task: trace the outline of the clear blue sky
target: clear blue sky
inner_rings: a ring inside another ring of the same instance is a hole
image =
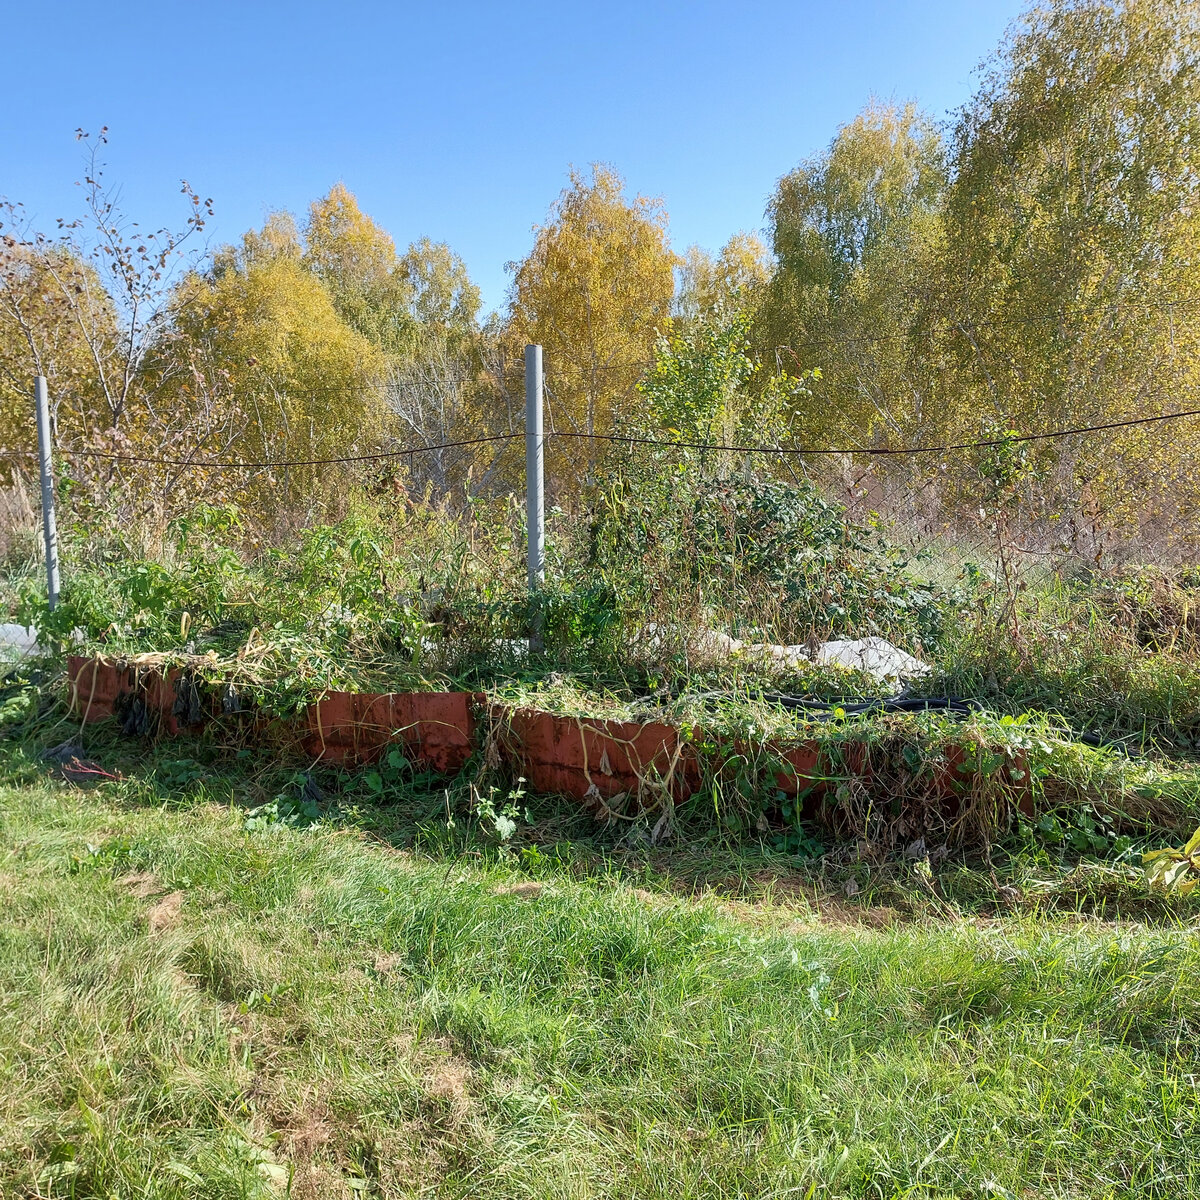
[[[234,239],[276,207],[302,213],[311,200],[342,179],[402,247],[421,235],[449,242],[465,259],[490,309],[503,303],[506,262],[523,256],[572,164],[609,161],[625,175],[631,190],[664,198],[675,246],[718,247],[733,231],[761,229],[766,200],[777,177],[822,147],[871,95],[916,100],[941,117],[970,95],[976,68],[1023,6],[1015,0],[912,0],[908,3],[679,2],[481,4],[228,0],[38,4],[26,0],[4,6],[5,66],[0,82],[0,194],[23,202],[43,227],[78,210],[81,155],[72,130],[109,125],[108,179],[122,184],[125,208],[145,226],[181,219],[180,177],[217,204],[207,233],[215,244]]]

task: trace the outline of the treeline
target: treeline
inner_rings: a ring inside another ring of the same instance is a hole
[[[94,139],[87,219],[49,237],[32,234],[9,206],[0,265],[0,455],[10,472],[30,473],[33,438],[28,389],[35,371],[49,377],[60,444],[138,458],[303,463],[520,431],[523,344],[544,344],[552,426],[582,434],[653,433],[657,438],[873,450],[954,443],[1025,431],[1100,424],[1200,405],[1200,7],[1192,0],[1056,0],[1025,13],[985,68],[973,98],[945,125],[911,105],[873,103],[838,132],[828,149],[780,179],[767,207],[767,240],[738,233],[718,253],[673,251],[661,202],[627,197],[621,177],[607,165],[573,174],[513,275],[507,309],[481,321],[479,292],[451,248],[420,239],[402,251],[339,184],[300,220],[281,212],[233,246],[191,263],[186,255],[212,206],[185,186],[189,215],[180,231],[143,235],[113,208],[97,160],[105,136]],[[1180,422],[1011,446],[994,453],[872,459],[857,452],[799,462],[867,505],[915,508],[929,520],[990,500],[1024,504],[1077,540],[1084,526],[1154,531],[1200,497],[1199,424]],[[505,490],[521,477],[518,443],[446,448],[352,468],[298,466],[230,472],[72,456],[68,462],[77,510],[166,519],[203,496],[233,496],[268,523],[298,521],[343,499],[349,482],[400,493],[475,494]],[[551,444],[551,484],[560,503],[608,477],[620,445],[563,438]],[[700,470],[741,470],[731,455],[691,457]]]

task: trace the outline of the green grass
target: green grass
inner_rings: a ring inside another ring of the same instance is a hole
[[[0,680],[0,1199],[243,1197],[713,1197],[1066,1200],[1199,1195],[1196,1045],[1200,1021],[1200,900],[1151,890],[1136,863],[1144,848],[1183,842],[1200,821],[1200,592],[1194,571],[1030,572],[1016,592],[951,546],[935,559],[901,552],[808,487],[684,480],[651,464],[552,520],[547,583],[532,601],[525,588],[518,510],[498,499],[452,508],[351,497],[343,520],[289,531],[273,548],[234,509],[199,507],[148,540],[100,515],[63,541],[64,596],[49,612],[28,543],[0,560],[0,606],[39,628],[45,645],[190,660],[265,713],[291,714],[327,688],[470,689],[568,714],[667,718],[689,727],[704,754],[703,788],[675,813],[674,839],[655,846],[645,817],[603,830],[576,806],[527,797],[499,772],[449,781],[414,774],[399,756],[357,776],[238,747],[251,718],[213,723],[202,738],[150,746],[86,729],[85,750],[124,778],[85,792],[58,781],[40,751],[79,732],[63,715],[53,663],[32,665],[43,686]],[[745,656],[719,660],[705,644],[714,628],[756,643],[884,634],[935,666],[919,687],[981,700],[988,710],[961,722],[929,717],[837,719],[810,727],[762,695],[780,690],[832,699],[881,694],[865,676],[813,668],[782,674]],[[824,828],[779,805],[772,737],[790,734],[853,745],[859,767],[833,775]],[[954,840],[935,781],[954,750],[965,771]],[[1012,782],[1029,778],[1035,814],[1016,817]],[[523,652],[535,626],[545,653]]]
[[[1149,895],[1133,867],[997,851],[991,867],[950,860],[934,865],[862,860],[848,850],[816,863],[698,843],[647,852],[619,847],[570,810],[544,804],[503,854],[461,819],[447,830],[440,791],[418,780],[380,806],[334,808],[312,829],[246,829],[245,811],[277,787],[281,769],[252,757],[180,766],[178,745],[139,755],[94,734],[90,750],[127,777],[87,793],[50,779],[28,746],[5,748],[0,812],[0,1195],[32,1197],[752,1197],[1179,1197],[1200,1191],[1195,1050],[1200,1023],[1200,906]]]
[[[1179,572],[1177,579],[1149,569],[1097,576],[1091,583],[1044,580],[1020,594],[1015,635],[994,620],[994,613],[954,624],[931,658],[935,672],[917,685],[929,694],[950,693],[974,697],[996,711],[1014,714],[1035,710],[1059,715],[1074,731],[1124,743],[1131,752],[1164,754],[1195,759],[1200,753],[1200,645],[1195,614],[1199,596],[1194,573]]]

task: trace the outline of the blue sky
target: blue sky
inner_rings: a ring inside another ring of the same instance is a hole
[[[572,165],[611,161],[635,191],[664,198],[675,246],[718,247],[733,231],[761,229],[765,202],[778,176],[823,147],[871,96],[916,100],[940,117],[968,98],[979,61],[990,53],[1022,6],[1012,0],[928,0],[906,3],[671,2],[559,4],[230,2],[24,2],[5,5],[5,69],[0,82],[0,194],[21,201],[44,228],[78,210],[82,155],[72,131],[110,126],[107,177],[122,185],[124,207],[144,226],[181,220],[180,177],[216,202],[216,216],[206,232],[214,244],[234,239],[276,207],[302,213],[311,200],[342,179],[401,247],[421,235],[448,242],[464,257],[490,309],[504,302],[506,261],[523,257]]]

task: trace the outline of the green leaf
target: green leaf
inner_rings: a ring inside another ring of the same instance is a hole
[[[79,1174],[82,1170],[82,1165],[72,1159],[48,1164],[38,1175],[38,1182],[50,1182],[57,1179],[67,1178]]]
[[[1167,868],[1162,877],[1162,886],[1169,890],[1173,889],[1185,879],[1190,868],[1190,864],[1184,859]]]
[[[194,1185],[203,1185],[205,1181],[198,1173],[184,1163],[172,1160],[166,1164],[165,1170],[174,1175]]]

